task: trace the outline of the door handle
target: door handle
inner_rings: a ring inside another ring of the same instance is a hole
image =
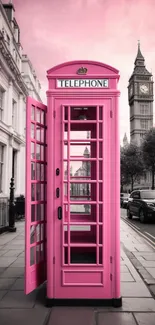
[[[59,206],[58,209],[58,219],[61,220],[62,218],[62,207]]]
[[[60,195],[60,191],[58,187],[56,190],[56,196],[58,199]]]

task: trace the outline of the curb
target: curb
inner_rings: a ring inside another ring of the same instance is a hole
[[[152,276],[143,266],[140,262],[134,255],[134,254],[127,249],[121,241],[121,243],[122,247],[127,256],[132,264],[135,268],[138,273],[144,282],[151,294],[154,299],[155,299],[155,280]]]

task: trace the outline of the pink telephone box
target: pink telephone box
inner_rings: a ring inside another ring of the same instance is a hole
[[[118,98],[120,94],[117,88],[119,77],[117,70],[102,63],[87,61],[75,61],[65,63],[48,70],[47,75],[49,86],[47,93],[47,107],[31,98],[27,98],[27,127],[26,150],[26,252],[25,293],[28,294],[46,280],[47,284],[47,305],[74,304],[95,304],[121,306],[122,302],[120,291],[120,154]]]

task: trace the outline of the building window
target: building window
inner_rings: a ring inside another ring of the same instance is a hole
[[[1,88],[0,89],[0,120],[2,121],[4,117],[3,115],[4,113],[4,95],[5,91]]]
[[[2,192],[3,180],[3,173],[4,159],[4,145],[0,143],[0,194]]]
[[[148,105],[144,104],[140,104],[140,114],[143,115],[147,115],[148,113]]]
[[[12,176],[14,179],[15,188],[16,188],[17,180],[17,152],[18,154],[17,150],[13,149],[12,158]]]
[[[148,129],[148,120],[142,120],[140,121],[141,125],[141,129]]]
[[[12,103],[12,126],[15,130],[16,128],[17,122],[16,124],[17,120],[17,104],[13,98]]]

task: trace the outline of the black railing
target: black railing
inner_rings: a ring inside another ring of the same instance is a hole
[[[15,189],[14,184],[14,180],[15,179],[11,178],[10,187],[10,197],[8,198],[0,198],[0,233],[7,231],[11,232],[15,232],[16,231],[15,222],[16,221],[25,217],[25,199],[23,195],[19,195],[21,196],[15,198],[14,195],[14,191]]]
[[[8,198],[0,198],[0,233],[4,232],[8,227],[9,219],[9,202]]]
[[[15,216],[16,220],[18,220],[25,217],[25,199],[23,195],[19,195],[21,196],[15,198]]]

